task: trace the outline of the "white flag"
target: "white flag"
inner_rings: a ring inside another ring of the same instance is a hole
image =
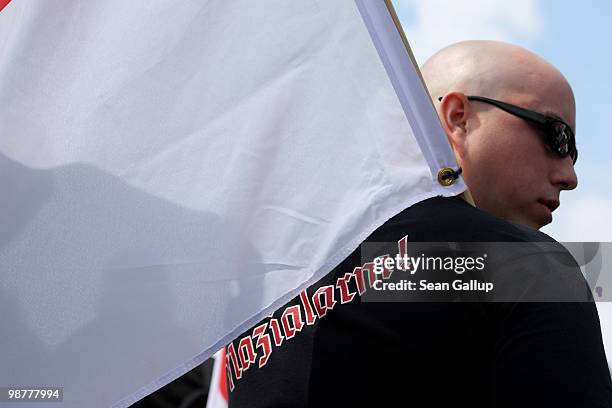
[[[465,189],[461,181],[445,187],[437,182],[440,168],[457,168],[450,147],[384,0],[263,0],[98,0],[12,0],[0,14],[0,387],[62,387],[65,407],[126,407],[199,364],[237,335],[335,267],[375,229],[404,208],[435,195],[456,195]]]

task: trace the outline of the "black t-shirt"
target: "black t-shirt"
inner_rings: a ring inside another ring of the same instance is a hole
[[[229,407],[301,407],[360,406],[372,401],[375,406],[441,407],[458,406],[484,407],[612,407],[612,386],[602,343],[598,315],[593,302],[363,302],[356,279],[348,284],[351,272],[362,265],[361,252],[355,251],[328,275],[263,321],[228,345]],[[365,242],[395,242],[408,234],[411,242],[517,242],[554,241],[538,231],[509,223],[480,211],[458,198],[435,197],[410,207],[388,221],[371,235]],[[534,259],[536,274],[555,276],[554,266]],[[573,269],[579,286],[583,283],[579,270]]]

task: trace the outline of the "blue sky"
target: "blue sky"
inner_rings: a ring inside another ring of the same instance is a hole
[[[590,1],[514,0],[510,2],[499,0],[466,0],[459,2],[444,0],[394,0],[394,4],[418,62],[422,63],[435,51],[448,44],[467,39],[497,39],[521,45],[542,56],[560,69],[573,87],[577,103],[577,141],[580,155],[576,168],[580,186],[574,191],[561,193],[561,207],[554,213],[554,222],[543,230],[560,241],[612,241],[612,215],[608,219],[601,213],[612,212],[612,177],[609,165],[611,160],[612,136],[608,134],[606,122],[612,114],[607,96],[612,94],[612,55],[609,51],[608,39],[612,38],[612,1]]]
[[[612,38],[612,2],[601,1],[505,0],[392,0],[418,62],[422,63],[434,52],[446,45],[466,39],[495,39],[522,45],[551,62],[565,74],[574,90],[577,106],[577,140],[579,159],[576,168],[579,180],[579,188],[561,194],[561,206],[554,214],[554,222],[542,230],[560,241],[612,241],[612,137],[606,123],[612,119],[612,105],[608,95],[612,95],[612,55],[608,41]],[[597,302],[608,361],[612,363],[612,302]],[[603,260],[604,267],[612,264],[612,260]]]

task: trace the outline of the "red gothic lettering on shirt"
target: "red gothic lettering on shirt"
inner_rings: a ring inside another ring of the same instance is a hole
[[[372,288],[377,279],[376,273],[374,271],[374,262],[369,262],[364,264],[361,268],[355,268],[353,272],[354,273],[358,289],[359,295],[364,295],[362,294],[366,292],[365,279],[364,275],[368,277],[368,286]]]
[[[363,271],[362,267],[355,267],[353,271],[353,275],[355,279],[357,286],[358,293],[360,296],[364,294],[366,289],[365,287],[363,275]]]
[[[302,330],[303,324],[299,305],[295,305],[290,307],[286,308],[282,315],[281,319],[284,331],[285,338],[288,340],[294,337],[296,332],[300,332]]]
[[[349,280],[355,276],[351,273],[346,272],[344,276],[338,279],[336,285],[340,290],[340,299],[341,305],[352,301],[356,293],[350,291],[348,287]]]
[[[383,270],[382,275],[383,280],[384,279],[389,279],[391,276],[393,272],[393,268],[387,268],[386,263],[386,259],[390,258],[388,254],[378,257],[382,259]]]
[[[256,348],[261,348],[263,353],[260,357],[258,363],[258,367],[260,368],[266,365],[272,351],[272,347],[271,342],[270,335],[265,333],[268,323],[264,323],[254,328],[252,335],[256,340]]]
[[[308,291],[304,290],[299,294],[302,305],[304,309],[306,322],[307,325],[312,325],[314,324],[316,320],[316,316],[314,313],[312,305],[310,303],[307,292]]]
[[[233,379],[233,378],[230,367],[230,361],[229,357],[226,351],[225,357],[225,361],[226,377],[228,385],[230,392],[234,390],[235,386]]]
[[[409,264],[404,262],[406,258],[407,254],[407,242],[408,236],[406,235],[398,241],[398,251],[399,255],[402,260],[400,263],[399,261],[397,266],[399,270],[404,271],[405,271],[409,270],[410,266]]]
[[[238,380],[242,378],[242,368],[239,364],[237,360],[235,349],[233,343],[230,343],[227,348],[226,357],[226,364],[229,366],[230,359],[232,364],[232,365],[235,376]]]
[[[256,355],[254,349],[251,336],[248,336],[241,339],[238,346],[238,353],[243,372],[244,371],[248,370],[251,364],[251,363],[255,363],[256,359]]]
[[[378,278],[386,279],[391,276],[393,270],[389,268],[384,268],[384,259],[390,255],[383,255],[383,268],[382,277],[378,277],[374,270],[374,262],[364,263],[361,267],[355,267],[352,273],[346,273],[336,280],[336,284],[319,287],[310,298],[306,289],[299,293],[299,303],[285,308],[279,320],[274,318],[272,314],[268,316],[268,321],[260,324],[253,329],[252,335],[241,338],[238,343],[238,354],[232,342],[227,346],[226,357],[226,366],[228,386],[229,390],[233,391],[235,387],[234,379],[241,379],[243,374],[251,365],[255,363],[259,354],[258,367],[260,368],[266,365],[273,351],[272,338],[276,347],[280,347],[285,339],[290,340],[306,326],[314,325],[317,319],[325,316],[336,304],[335,289],[338,289],[341,304],[350,303],[357,295],[362,296],[367,289],[372,287]],[[406,255],[407,245],[407,235],[398,241],[399,255],[402,259]],[[351,287],[357,290],[357,292],[351,291]],[[367,287],[365,282],[366,276],[368,280]],[[354,284],[350,285],[352,277]],[[261,354],[257,353],[261,349]]]
[[[280,329],[280,326],[277,320],[278,319],[271,319],[270,323],[270,327],[271,327],[274,340],[274,342],[277,347],[282,345],[284,338],[282,333]]]
[[[322,317],[326,315],[328,310],[332,310],[336,303],[334,296],[334,285],[328,285],[319,288],[313,295],[313,303],[316,311],[319,317]]]

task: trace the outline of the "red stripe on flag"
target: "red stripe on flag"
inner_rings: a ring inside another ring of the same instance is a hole
[[[225,401],[228,401],[227,380],[226,375],[227,371],[225,365],[226,365],[225,348],[221,350],[222,352],[220,357],[221,365],[219,373],[220,373],[219,382],[219,391]]]
[[[2,9],[12,0],[0,0],[0,11],[2,11]]]

